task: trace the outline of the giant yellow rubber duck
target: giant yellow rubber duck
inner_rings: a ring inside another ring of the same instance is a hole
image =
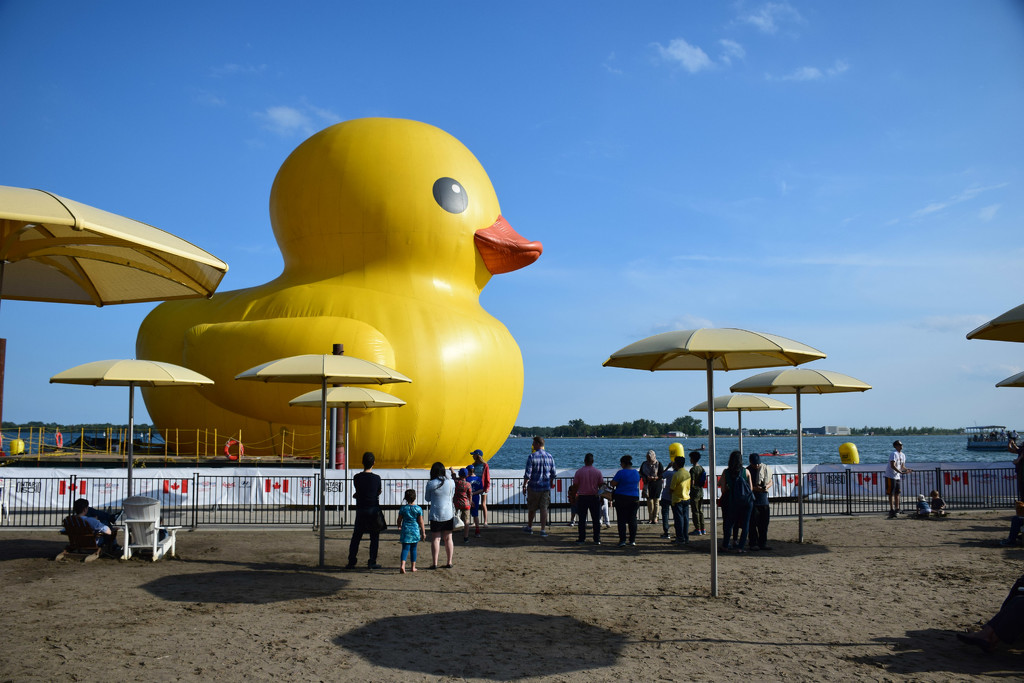
[[[339,123],[314,135],[292,152],[276,175],[270,198],[271,224],[284,258],[283,274],[265,285],[217,294],[209,300],[167,302],[155,308],[143,322],[137,340],[137,357],[178,363],[215,379],[214,386],[166,392],[143,390],[149,415],[171,442],[191,443],[198,428],[205,437],[216,428],[221,439],[241,432],[247,455],[319,450],[319,410],[289,407],[288,400],[316,386],[236,382],[235,375],[255,365],[292,355],[330,353],[333,344],[342,343],[346,354],[390,366],[410,377],[414,383],[377,387],[407,401],[403,408],[352,412],[350,452],[375,451],[379,468],[423,468],[436,461],[462,464],[476,447],[491,455],[501,446],[513,426],[522,400],[523,368],[520,350],[507,329],[480,306],[479,295],[491,276],[524,267],[541,256],[541,243],[524,240],[503,218],[494,189],[478,160],[458,140],[434,126],[407,120],[372,118]]]

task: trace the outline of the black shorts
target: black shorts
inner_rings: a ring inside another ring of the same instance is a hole
[[[893,478],[885,477],[886,485],[886,495],[900,495],[901,491],[901,481]]]
[[[448,519],[450,520],[440,521],[430,520],[430,531],[435,532],[454,531],[454,519]]]

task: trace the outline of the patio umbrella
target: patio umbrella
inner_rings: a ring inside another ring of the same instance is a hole
[[[717,560],[717,509],[715,505],[717,486],[715,474],[715,439],[713,401],[713,371],[770,367],[782,365],[796,365],[825,357],[824,353],[796,341],[773,335],[732,328],[716,329],[703,329],[667,332],[652,336],[629,345],[612,354],[602,365],[609,367],[621,367],[653,371],[664,370],[702,370],[706,372],[707,385],[710,483],[709,494],[712,502],[711,515],[711,596],[718,596]]]
[[[249,369],[237,375],[235,379],[269,382],[281,382],[311,384],[320,384],[321,428],[321,443],[320,465],[321,481],[319,507],[319,566],[323,567],[325,563],[325,545],[326,497],[325,492],[326,468],[327,408],[327,388],[329,384],[380,384],[412,382],[408,377],[388,367],[351,356],[328,354],[305,354],[271,361]],[[347,470],[348,454],[346,450],[346,492],[344,496],[347,501]]]
[[[1017,342],[1024,342],[1024,303],[1006,312],[973,330],[966,335],[967,339],[978,339]]]
[[[1005,379],[994,385],[997,387],[1024,387],[1024,372],[1021,372]]]
[[[793,409],[789,405],[775,399],[761,396],[738,394],[730,394],[714,397],[714,412],[721,412],[732,411],[737,413],[739,441],[739,451],[743,453],[742,415],[743,411],[760,411]],[[690,412],[707,412],[708,401],[704,401],[690,409]]]
[[[127,459],[128,465],[127,496],[133,495],[134,392],[137,386],[153,387],[192,386],[214,384],[213,380],[187,368],[168,363],[148,360],[121,360],[113,359],[87,363],[68,369],[50,378],[50,383],[57,383],[99,386],[129,386],[129,426]]]
[[[801,544],[804,540],[803,527],[803,515],[804,485],[802,462],[801,393],[835,393],[871,390],[870,385],[849,376],[835,372],[808,368],[764,372],[741,381],[731,386],[730,391],[743,391],[770,394],[796,394],[798,480],[799,484],[798,507],[799,530],[798,539]]]
[[[211,296],[228,269],[226,264],[207,252],[171,234],[147,224],[111,213],[40,190],[0,186],[0,300],[6,299],[102,305]],[[0,381],[3,377],[5,343],[0,339]],[[2,414],[2,386],[0,382],[0,418]]]

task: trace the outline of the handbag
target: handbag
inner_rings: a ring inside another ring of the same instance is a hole
[[[453,530],[457,530],[462,529],[466,526],[462,519],[460,515],[456,515],[454,518],[454,525]]]
[[[383,511],[378,508],[377,513],[376,519],[375,530],[379,533],[387,530],[388,526]]]

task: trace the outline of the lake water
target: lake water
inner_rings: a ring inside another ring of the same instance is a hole
[[[914,468],[914,463],[961,462],[984,463],[1003,463],[1012,461],[1013,457],[1006,451],[967,450],[965,435],[949,436],[843,436],[839,437],[807,436],[803,437],[803,458],[805,465],[820,464],[840,464],[839,446],[847,441],[857,446],[861,463],[886,463],[892,451],[892,442],[898,438],[903,443],[908,467]],[[605,470],[618,470],[619,457],[626,454],[632,455],[635,467],[642,462],[648,449],[654,449],[663,465],[667,462],[669,445],[674,442],[682,443],[687,452],[708,442],[706,438],[673,439],[667,438],[622,439],[598,438],[546,438],[546,450],[552,454],[559,470],[581,466],[586,452],[594,453],[596,467]],[[530,452],[532,440],[528,438],[509,438],[488,463],[493,469],[518,469],[523,467]],[[797,438],[793,437],[743,437],[744,465],[750,452],[766,453],[776,449],[783,453],[796,452]],[[738,448],[738,437],[716,437],[716,465],[725,466],[730,452]],[[796,464],[796,455],[764,458],[764,463],[771,465]]]

